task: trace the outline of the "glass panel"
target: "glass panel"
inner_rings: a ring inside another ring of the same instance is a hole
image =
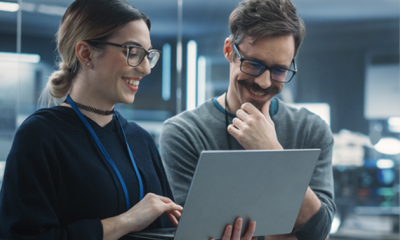
[[[0,189],[4,171],[5,161],[10,150],[13,138],[16,128],[16,116],[18,97],[19,67],[18,58],[16,54],[17,50],[17,32],[18,4],[9,2],[2,4],[0,12],[0,91],[0,168]]]
[[[146,76],[140,83],[139,91],[137,93],[133,105],[118,105],[119,110],[128,120],[134,120],[146,128],[155,137],[159,134],[162,122],[175,114],[176,101],[175,88],[176,84],[175,79],[176,70],[175,57],[177,29],[177,1],[172,1],[156,0],[151,2],[144,0],[135,1],[129,0],[127,1],[147,15],[151,22],[151,28],[150,32],[153,49],[162,51],[166,43],[171,46],[170,52],[174,53],[169,56],[169,62],[165,63],[166,60],[162,54],[155,66],[152,70],[150,75]],[[167,89],[162,88],[169,85],[165,81],[163,85],[163,79],[170,79],[169,86],[170,86],[169,92],[170,98],[163,98],[163,93],[165,96]],[[165,67],[170,67],[169,71],[166,71]],[[164,76],[169,72],[171,76]]]
[[[332,229],[337,231],[329,239],[353,239],[358,237],[372,239],[392,238],[398,239],[399,219],[398,189],[399,183],[399,154],[389,154],[380,152],[371,146],[384,138],[399,139],[398,126],[386,116],[378,119],[368,118],[377,112],[368,108],[368,117],[364,113],[364,103],[370,100],[364,90],[371,81],[385,82],[377,78],[370,78],[378,66],[389,63],[393,65],[393,58],[399,60],[399,2],[391,0],[369,1],[366,5],[364,0],[328,1],[311,0],[307,1],[293,0],[306,24],[307,36],[297,56],[298,72],[293,80],[285,86],[278,98],[288,103],[313,103],[323,107],[316,111],[327,117],[335,137],[333,164],[337,213]],[[239,2],[238,0],[183,0],[183,30],[181,54],[177,55],[178,1],[152,0],[127,0],[146,14],[152,21],[152,47],[171,53],[162,56],[150,75],[144,78],[133,105],[118,105],[118,109],[128,120],[134,120],[147,129],[157,140],[162,121],[174,115],[179,104],[176,100],[181,93],[177,90],[177,60],[182,56],[182,110],[186,109],[188,77],[195,79],[193,100],[196,106],[213,97],[222,95],[228,87],[229,73],[229,63],[223,55],[223,43],[229,35],[228,22],[229,15]],[[22,27],[21,52],[28,54],[21,63],[0,58],[0,180],[15,131],[25,118],[35,111],[37,100],[51,72],[55,69],[56,49],[54,37],[64,11],[74,1],[70,0],[22,0]],[[15,53],[17,48],[17,13],[0,11],[0,53]],[[379,105],[381,112],[394,112],[389,110],[398,108],[398,102]],[[195,67],[189,64],[188,44],[193,41],[196,47],[189,55],[195,59]],[[393,167],[387,167],[393,161]]]
[[[22,31],[23,36],[22,41],[22,52],[27,53],[39,54],[41,60],[39,63],[27,64],[20,72],[24,75],[20,90],[21,96],[18,114],[18,124],[35,111],[38,98],[47,81],[47,77],[57,68],[56,63],[57,57],[55,36],[63,14],[67,8],[73,1],[69,0],[58,1],[54,0],[24,0],[22,6],[23,6]],[[150,75],[146,76],[140,84],[140,88],[135,98],[134,104],[129,105],[119,104],[115,107],[125,117],[129,120],[135,120],[149,131],[156,137],[160,131],[162,122],[175,113],[176,98],[175,93],[175,54],[172,55],[168,64],[164,64],[160,58]],[[164,44],[169,43],[172,47],[172,52],[176,51],[176,44],[177,20],[176,15],[177,3],[174,1],[164,1],[160,0],[152,1],[151,5],[148,1],[142,0],[140,1],[128,1],[147,15],[151,21],[151,33],[152,47],[159,50],[163,49]],[[165,100],[162,97],[162,73],[163,65],[167,65],[172,69],[170,79],[170,98]]]
[[[330,125],[335,138],[333,161],[336,203],[338,209],[332,228],[331,239],[399,239],[399,167],[400,155],[396,153],[391,155],[379,152],[370,141],[375,138],[374,145],[382,138],[390,138],[400,139],[395,117],[389,123],[388,118],[398,116],[400,98],[398,77],[399,57],[399,1],[367,2],[358,0],[342,1],[324,1],[312,0],[308,1],[292,0],[306,24],[306,36],[296,59],[298,71],[293,80],[285,85],[278,97],[285,102],[306,108],[318,114]],[[187,46],[189,41],[197,42],[197,85],[194,91],[199,96],[207,95],[205,99],[219,96],[226,91],[229,81],[229,64],[223,53],[224,40],[229,36],[228,20],[230,14],[240,1],[219,1],[209,0],[197,1],[185,0],[183,4],[183,46]],[[367,116],[386,114],[383,119],[371,119]],[[365,90],[366,82],[376,87]],[[368,100],[367,115],[363,111],[364,105]],[[399,99],[387,104],[386,99]],[[377,73],[377,63],[383,72]],[[184,71],[191,69],[190,66],[184,66]],[[373,76],[385,76],[384,80]],[[196,106],[200,105],[204,101],[197,101]],[[199,87],[205,81],[205,88]],[[390,80],[389,75],[397,76]],[[390,82],[389,86],[381,84]],[[182,81],[187,84],[188,78]],[[185,91],[183,99],[187,99]],[[377,100],[386,104],[378,104]],[[371,64],[365,64],[370,59]],[[190,63],[184,59],[183,63]]]

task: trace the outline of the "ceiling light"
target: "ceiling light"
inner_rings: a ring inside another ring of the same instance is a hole
[[[19,10],[19,5],[18,3],[4,2],[0,2],[0,11],[2,11],[15,12]]]
[[[0,52],[0,61],[10,62],[16,62],[21,61],[19,62],[35,63],[39,63],[40,61],[40,55],[36,54],[22,54],[6,52]]]
[[[37,12],[50,15],[63,16],[67,9],[68,8],[52,5],[46,5],[40,4],[37,8]]]
[[[206,59],[204,56],[200,56],[197,61],[198,61],[198,66],[197,93],[197,106],[201,105],[202,104],[206,101]]]
[[[24,2],[22,3],[21,4],[21,10],[29,12],[35,12],[36,8],[36,4],[32,3],[28,3]]]
[[[162,57],[162,97],[164,101],[168,101],[170,99],[171,95],[171,45],[167,43],[166,42],[163,46]]]
[[[400,142],[398,139],[390,137],[384,137],[386,138],[382,138],[374,147],[378,152],[389,155],[395,155],[400,154]]]
[[[394,167],[394,161],[390,159],[379,159],[376,164],[379,169],[389,169]]]
[[[197,90],[196,82],[196,78],[197,56],[197,45],[196,41],[192,40],[190,40],[187,44],[187,69],[186,74],[187,72],[187,76],[186,89],[187,87],[186,96],[186,108],[187,110],[191,110],[196,108],[196,88]]]
[[[400,117],[392,117],[388,119],[389,130],[392,132],[399,132],[400,134]]]
[[[294,103],[289,105],[292,106],[298,109],[305,108],[311,112],[319,116],[329,125],[330,125],[330,105],[326,103]]]
[[[339,217],[337,216],[335,216],[331,225],[330,235],[331,234],[335,234],[338,230],[341,224],[341,221]]]

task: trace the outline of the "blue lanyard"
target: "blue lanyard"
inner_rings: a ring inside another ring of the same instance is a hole
[[[99,148],[113,169],[118,177],[123,189],[125,196],[127,208],[128,211],[130,209],[129,198],[127,188],[123,179],[121,175],[116,166],[101,143],[94,131],[84,116],[72,100],[68,94],[67,99],[68,102],[80,118],[86,127],[89,131]],[[144,192],[142,180],[138,169],[133,157],[132,153],[128,144],[126,136],[120,120],[118,116],[118,114],[114,113],[121,127],[127,147],[131,161],[137,176],[139,184],[139,201],[143,199]]]

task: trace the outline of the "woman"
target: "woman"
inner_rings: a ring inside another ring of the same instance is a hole
[[[8,157],[0,198],[0,239],[118,239],[131,232],[151,228],[157,228],[177,225],[182,207],[172,202],[172,196],[157,149],[151,136],[144,130],[134,123],[129,123],[113,108],[116,103],[132,104],[141,79],[150,73],[161,53],[151,48],[150,33],[150,21],[143,13],[123,0],[76,0],[66,11],[57,35],[59,52],[61,57],[60,70],[51,75],[43,96],[49,104],[61,99],[66,100],[54,107],[39,110],[28,118],[17,131],[12,148]],[[226,228],[224,239],[239,239],[241,225],[239,219],[234,232],[231,225]],[[245,239],[250,239],[254,229],[254,223],[247,233]]]

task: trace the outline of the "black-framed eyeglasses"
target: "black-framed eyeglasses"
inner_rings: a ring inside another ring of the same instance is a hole
[[[94,42],[124,48],[126,48],[126,63],[130,66],[135,67],[139,65],[143,60],[145,56],[147,56],[151,68],[153,68],[156,64],[161,55],[161,51],[153,49],[152,49],[148,51],[143,48],[143,47],[135,45],[124,45],[98,40],[87,40],[87,42]]]
[[[269,70],[270,72],[270,76],[271,80],[278,82],[285,83],[287,83],[291,81],[296,73],[297,73],[297,69],[294,57],[292,60],[291,65],[293,65],[293,69],[289,69],[274,67],[268,67],[257,62],[246,59],[241,56],[239,52],[236,44],[233,44],[233,48],[238,57],[241,62],[240,69],[242,72],[252,76],[258,76],[262,75],[265,71],[265,70]]]

